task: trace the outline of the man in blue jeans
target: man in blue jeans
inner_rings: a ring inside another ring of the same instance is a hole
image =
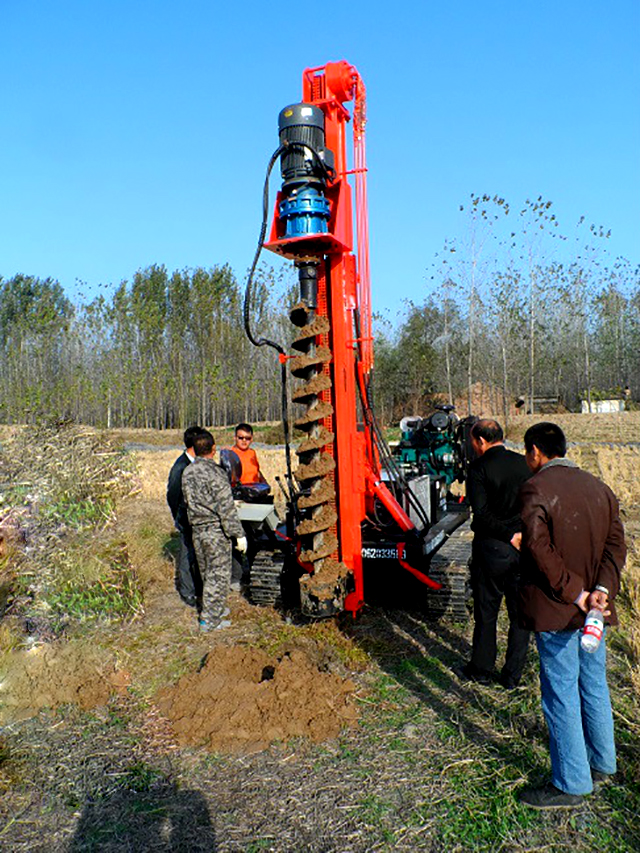
[[[604,637],[596,652],[588,653],[581,648],[580,638],[586,612],[592,608],[602,610],[608,624],[618,624],[614,603],[627,550],[616,497],[606,485],[565,458],[566,442],[562,429],[552,423],[538,423],[525,432],[525,458],[534,475],[521,487],[522,544],[520,606],[521,627],[535,631],[540,663],[542,706],[549,731],[552,781],[543,787],[526,789],[519,795],[522,802],[534,808],[577,807],[598,783],[606,782],[617,769],[612,714],[606,675],[606,651]]]

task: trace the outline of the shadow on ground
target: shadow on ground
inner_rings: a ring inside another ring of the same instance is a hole
[[[105,798],[87,802],[83,810],[73,838],[67,849],[68,853],[121,853],[124,849],[130,853],[150,853],[154,851],[164,851],[174,853],[213,853],[217,848],[215,834],[210,818],[206,798],[198,791],[179,787],[173,783],[163,783],[161,787],[152,790],[141,792],[123,789]]]
[[[375,612],[347,631],[378,664],[384,671],[435,713],[441,721],[456,729],[474,745],[482,745],[502,761],[514,767],[520,776],[535,783],[545,779],[549,767],[531,758],[532,749],[522,749],[522,735],[526,738],[525,745],[534,741],[546,748],[547,732],[537,715],[516,713],[512,701],[517,702],[519,691],[538,690],[529,680],[518,692],[509,693],[498,685],[484,686],[461,682],[452,670],[464,664],[470,655],[470,643],[455,629],[442,620],[425,623],[425,617],[417,613],[395,610]],[[520,737],[509,737],[514,727]]]

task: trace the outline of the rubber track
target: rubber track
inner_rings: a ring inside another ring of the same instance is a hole
[[[284,561],[284,555],[277,552],[261,551],[256,554],[250,570],[249,585],[249,592],[252,603],[261,606],[278,607],[282,602],[282,577]]]
[[[435,615],[445,615],[457,620],[467,621],[469,617],[468,603],[471,596],[470,577],[471,543],[473,534],[470,529],[470,520],[460,527],[434,555],[429,566],[429,576],[443,585],[442,589],[438,591],[428,590],[427,605],[429,612]]]

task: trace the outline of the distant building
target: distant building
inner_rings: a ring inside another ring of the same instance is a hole
[[[625,401],[620,399],[611,399],[607,400],[592,400],[590,406],[588,400],[581,400],[581,414],[594,413],[615,413],[625,411]]]

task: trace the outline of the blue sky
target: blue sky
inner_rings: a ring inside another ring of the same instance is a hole
[[[0,161],[2,197],[0,208],[0,276],[22,273],[55,277],[72,294],[80,280],[88,297],[155,262],[177,269],[228,262],[242,279],[251,261],[260,225],[261,193],[267,160],[277,144],[277,115],[282,106],[299,99],[302,69],[342,58],[356,65],[367,86],[371,262],[374,310],[397,311],[403,299],[423,300],[435,254],[465,228],[458,208],[473,192],[503,195],[515,207],[538,194],[552,201],[560,222],[570,229],[581,215],[612,230],[608,252],[640,262],[640,2],[580,0],[406,2],[399,5],[366,3],[281,4],[151,0],[2,0],[0,7]]]

